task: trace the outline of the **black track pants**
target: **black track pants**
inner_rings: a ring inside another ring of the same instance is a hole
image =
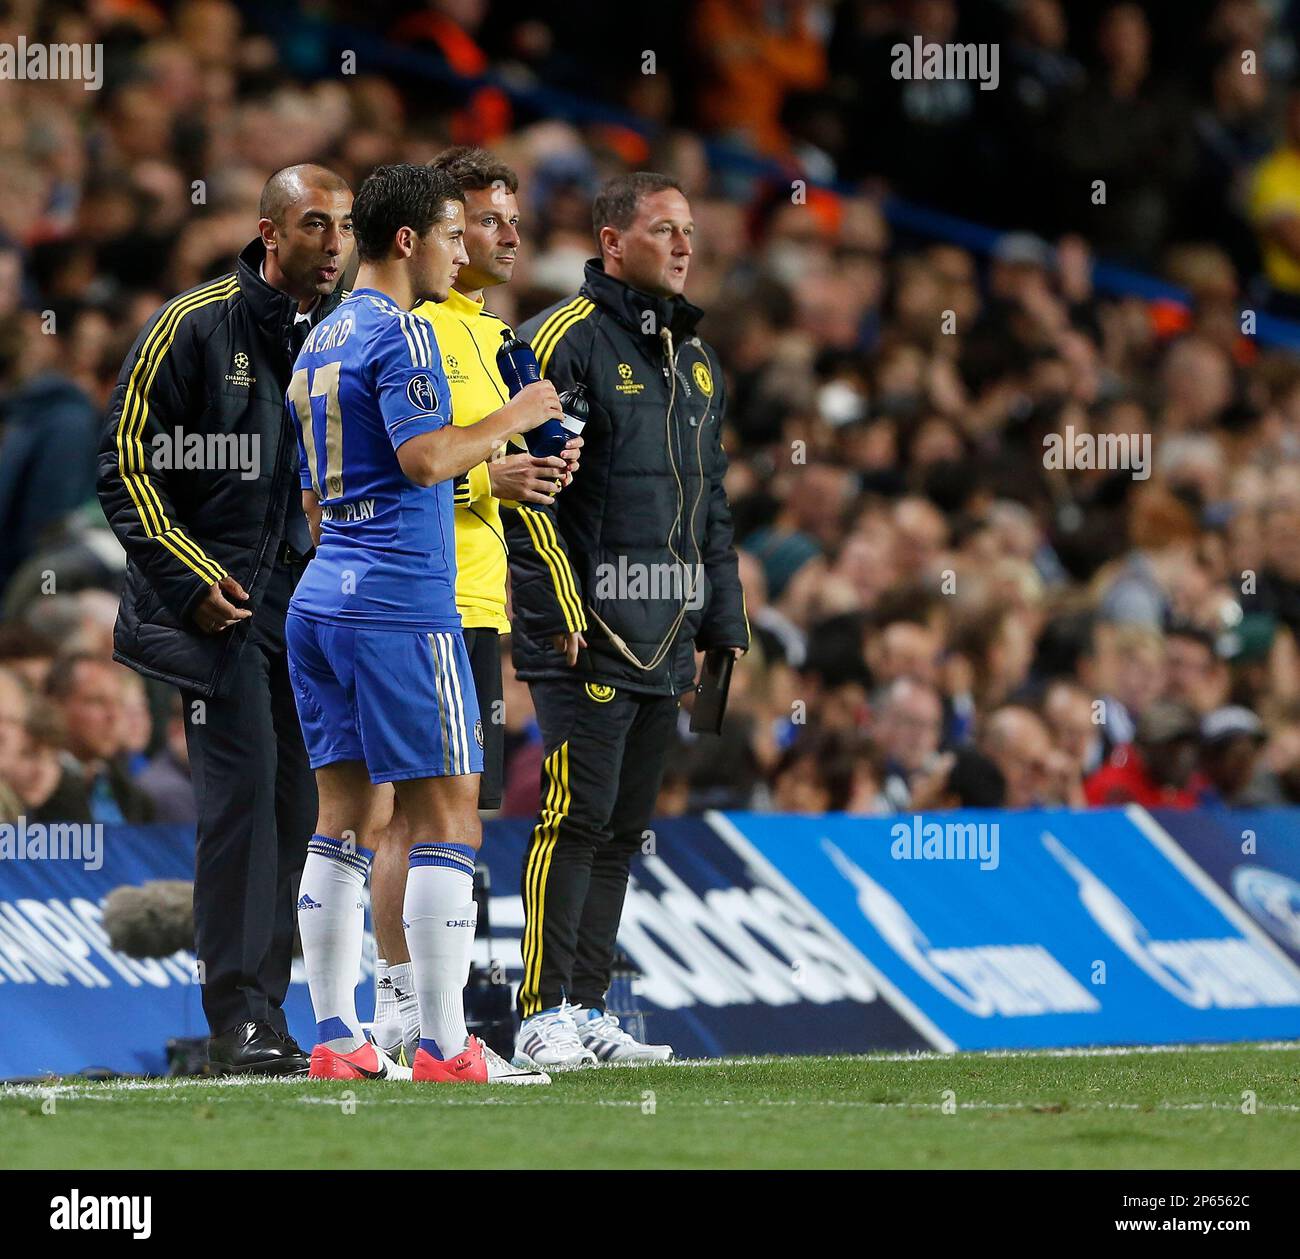
[[[646,695],[571,679],[545,679],[529,684],[545,748],[540,812],[525,855],[522,885],[525,910],[523,953],[525,971],[518,998],[521,1018],[558,1005],[563,1000],[603,1010],[632,858],[642,846],[660,788],[666,753],[676,719],[678,697]]]

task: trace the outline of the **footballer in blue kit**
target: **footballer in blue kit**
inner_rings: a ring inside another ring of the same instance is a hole
[[[315,493],[320,513],[319,546],[290,603],[291,668],[311,767],[343,760],[364,760],[374,783],[481,771],[483,739],[480,716],[456,604],[452,482],[423,487],[408,480],[395,452],[405,441],[451,424],[451,399],[431,325],[372,289],[357,289],[313,330],[298,356],[288,398],[298,428],[302,490]]]
[[[544,1072],[513,1067],[466,1030],[463,998],[476,926],[473,876],[482,830],[477,810],[483,738],[473,679],[456,606],[453,478],[480,464],[520,434],[563,414],[553,384],[531,384],[497,411],[472,425],[452,426],[450,397],[431,323],[409,313],[418,302],[444,300],[466,257],[464,195],[445,171],[400,163],[379,168],[365,181],[352,206],[359,265],[356,290],[312,330],[295,364],[286,403],[298,431],[303,504],[317,548],[292,597],[285,625],[289,670],[319,798],[317,826],[302,873],[296,914],[318,1034],[308,1075],[328,1079],[404,1078],[430,1083],[550,1083]],[[408,858],[401,917],[421,1019],[419,1045],[410,1068],[397,1065],[361,1031],[355,1000],[364,931],[364,890],[375,850],[401,844]]]

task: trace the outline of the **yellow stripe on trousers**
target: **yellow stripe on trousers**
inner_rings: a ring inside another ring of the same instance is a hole
[[[530,842],[526,859],[523,883],[523,894],[525,910],[525,927],[522,947],[524,974],[521,986],[521,1006],[524,1017],[530,1015],[536,1002],[537,994],[531,983],[535,959],[538,951],[536,940],[538,914],[535,903],[537,873],[540,868],[539,856],[543,850],[549,837],[549,823],[558,790],[558,777],[556,770],[559,748],[544,759],[543,772],[545,796]]]
[[[526,923],[524,946],[523,1013],[526,1017],[540,1010],[540,976],[542,957],[546,882],[561,823],[567,814],[571,798],[568,783],[568,744],[566,740],[544,763],[549,785],[545,802],[534,833],[525,873]]]
[[[537,907],[532,903],[537,882],[537,855],[546,844],[547,824],[555,798],[555,758],[559,756],[558,747],[542,763],[542,781],[546,787],[546,798],[538,812],[537,825],[533,827],[533,834],[528,843],[528,856],[524,863],[524,978],[520,985],[520,1004],[526,1019],[532,1011],[532,1005],[538,996],[528,984],[533,973],[533,955],[538,950],[533,938],[537,928]]]
[[[546,847],[549,842],[559,794],[558,765],[561,751],[558,747],[544,762],[544,780],[546,784],[546,794],[530,845],[525,875],[525,899],[526,917],[524,947],[524,995],[521,1003],[525,1016],[536,1010],[538,994],[536,985],[532,978],[535,969],[540,967],[540,911],[538,907],[538,877]]]

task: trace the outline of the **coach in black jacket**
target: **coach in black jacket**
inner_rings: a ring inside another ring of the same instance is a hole
[[[308,1060],[288,1035],[282,1008],[291,966],[295,890],[315,821],[316,798],[288,678],[283,629],[286,604],[313,546],[300,503],[297,444],[283,404],[297,350],[313,325],[337,302],[336,288],[351,256],[351,193],[343,179],[322,167],[298,165],[275,174],[262,193],[260,236],[240,254],[236,272],[191,290],[164,305],[146,325],[128,355],[112,399],[99,461],[99,494],[107,519],[129,555],[126,582],[115,632],[115,658],[147,675],[180,686],[185,700],[186,732],[198,813],[195,889],[196,950],[214,1067],[236,1071],[305,1072]]]
[[[694,684],[696,648],[747,648],[749,635],[723,481],[726,463],[720,439],[724,413],[723,374],[714,352],[695,335],[702,312],[682,297],[691,251],[690,206],[676,183],[665,176],[643,173],[610,180],[595,201],[594,221],[602,257],[589,263],[580,293],[522,325],[544,373],[562,392],[581,382],[589,404],[581,472],[550,506],[524,506],[506,514],[512,588],[514,661],[518,675],[529,681],[545,745],[543,809],[526,858],[524,885],[526,915],[521,1013],[526,1019],[566,1001],[602,1012],[632,854],[640,845],[656,799],[680,695]]]

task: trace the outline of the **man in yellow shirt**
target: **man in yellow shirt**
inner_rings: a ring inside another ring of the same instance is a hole
[[[499,809],[504,788],[504,719],[499,636],[511,630],[506,614],[507,550],[500,514],[522,502],[549,504],[576,469],[581,438],[571,441],[564,457],[536,458],[525,452],[498,451],[494,458],[455,480],[456,599],[480,708],[484,768],[480,783],[479,809]],[[466,195],[466,229],[463,241],[470,263],[462,268],[445,302],[420,304],[414,312],[431,321],[452,399],[452,421],[455,426],[474,425],[507,403],[510,396],[497,367],[496,354],[508,325],[484,308],[483,290],[510,282],[520,241],[516,173],[483,149],[458,146],[441,152],[429,165],[448,173]],[[378,849],[372,866],[372,900],[377,949],[375,1040],[401,1063],[400,1044],[418,1035],[419,1015],[409,971],[401,914],[406,871],[405,860],[384,860],[402,846],[385,844]]]

